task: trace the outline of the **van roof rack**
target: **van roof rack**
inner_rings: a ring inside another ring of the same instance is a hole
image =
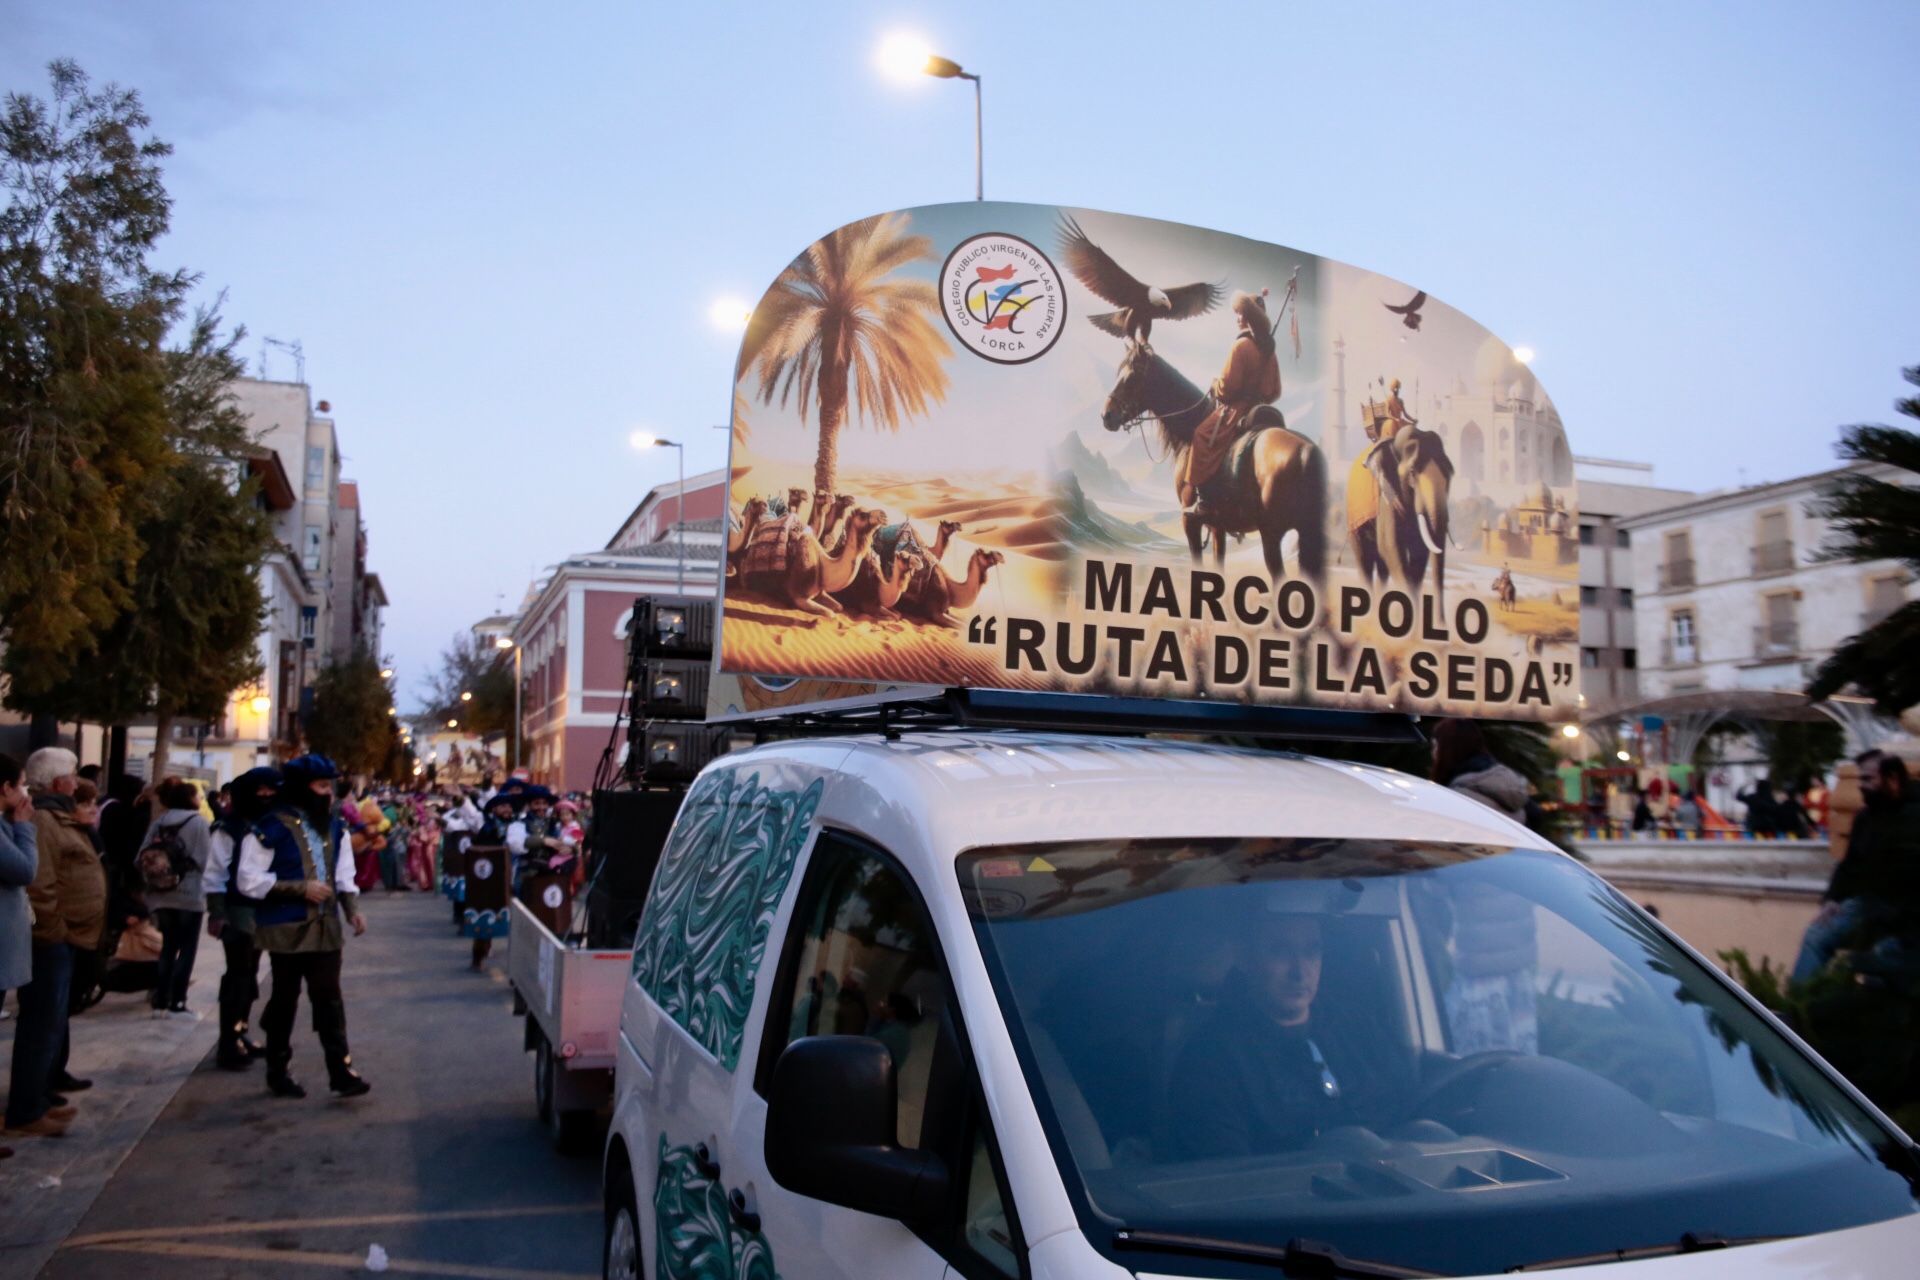
[[[1035,730],[1129,735],[1159,733],[1216,735],[1268,739],[1309,739],[1385,743],[1420,743],[1426,741],[1415,717],[1406,713],[1346,711],[1292,706],[1252,706],[1238,703],[1027,692],[973,688],[949,688],[928,697],[837,708],[823,708],[732,723],[760,738],[880,733],[889,738],[920,729]]]

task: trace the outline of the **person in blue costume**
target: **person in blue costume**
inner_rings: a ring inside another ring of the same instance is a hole
[[[266,1038],[268,1090],[280,1097],[305,1097],[307,1092],[291,1074],[291,1035],[302,985],[307,989],[314,1027],[324,1051],[332,1091],[346,1098],[366,1094],[371,1085],[353,1070],[347,1036],[341,973],[345,928],[360,936],[367,928],[359,909],[352,844],[333,804],[333,784],[339,771],[328,757],[309,753],[283,765],[284,784],[278,800],[242,843],[235,880],[242,895],[254,901],[256,945],[269,956],[273,988],[260,1022]]]

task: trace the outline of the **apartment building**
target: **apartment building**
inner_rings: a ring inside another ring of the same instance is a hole
[[[1652,464],[1582,457],[1574,459],[1578,483],[1581,686],[1590,714],[1630,705],[1640,699],[1639,669],[1643,659],[1635,628],[1634,541],[1622,521],[1693,499],[1691,491],[1654,486]]]
[[[1646,698],[1723,690],[1802,691],[1818,663],[1846,639],[1873,624],[1913,597],[1914,586],[1898,561],[1855,563],[1821,558],[1832,528],[1812,510],[1824,488],[1846,471],[1834,470],[1775,483],[1706,494],[1616,523],[1634,543],[1635,631],[1640,658],[1640,692]]]

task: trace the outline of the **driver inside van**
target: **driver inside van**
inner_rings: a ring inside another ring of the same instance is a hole
[[[1186,1158],[1212,1158],[1299,1150],[1330,1129],[1358,1125],[1378,1114],[1371,1101],[1381,1098],[1381,1088],[1348,1037],[1315,1008],[1322,995],[1324,927],[1316,915],[1264,914],[1249,924],[1228,993],[1211,1019],[1199,1027],[1187,1045],[1175,1078],[1191,1083],[1191,1092],[1171,1127]]]

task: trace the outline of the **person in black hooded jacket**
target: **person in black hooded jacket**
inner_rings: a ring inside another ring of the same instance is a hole
[[[231,785],[229,810],[215,825],[203,878],[209,935],[221,942],[227,960],[219,991],[220,1030],[216,1053],[216,1064],[226,1070],[243,1070],[263,1052],[248,1036],[252,1008],[259,995],[258,974],[260,953],[254,938],[253,902],[232,888],[235,855],[249,833],[271,805],[284,782],[279,771],[263,766],[240,775]]]

